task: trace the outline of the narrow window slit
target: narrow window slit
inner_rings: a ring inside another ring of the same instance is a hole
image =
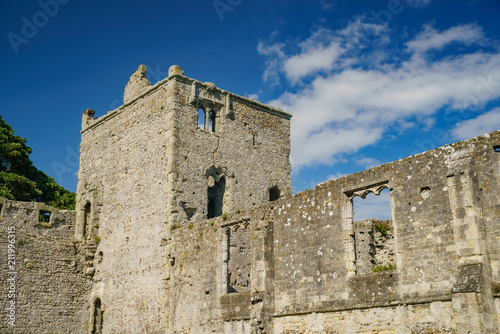
[[[208,116],[208,131],[212,132],[216,132],[216,113],[214,110],[210,110]]]
[[[203,108],[199,108],[198,111],[197,125],[199,129],[205,130],[205,111]]]
[[[88,237],[91,223],[91,203],[89,202],[85,204],[84,211],[84,215],[83,230],[83,234],[84,238]]]

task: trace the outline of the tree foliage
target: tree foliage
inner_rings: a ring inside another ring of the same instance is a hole
[[[0,116],[0,196],[8,199],[20,201],[32,201],[43,202],[49,205],[62,209],[74,209],[75,205],[75,194],[58,185],[55,180],[36,168],[33,164],[29,157],[32,151],[30,147],[26,146],[26,139],[16,135],[10,125]]]

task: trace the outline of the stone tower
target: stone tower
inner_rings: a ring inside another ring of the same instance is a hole
[[[131,77],[125,89],[123,105],[99,118],[93,118],[94,110],[88,109],[83,114],[79,179],[76,204],[77,218],[75,236],[77,240],[94,240],[97,246],[93,261],[86,270],[93,275],[94,284],[87,303],[94,314],[89,321],[89,334],[104,320],[105,332],[120,332],[124,327],[131,333],[159,332],[165,329],[167,320],[163,320],[169,301],[165,288],[169,277],[168,271],[171,251],[176,245],[171,238],[172,230],[184,225],[192,225],[206,219],[236,212],[291,194],[290,165],[290,115],[280,110],[220,89],[212,83],[205,83],[186,77],[180,67],[174,65],[170,68],[168,77],[152,86],[146,77],[146,67],[142,64]]]

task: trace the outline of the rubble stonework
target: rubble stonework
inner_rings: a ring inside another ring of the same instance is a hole
[[[273,333],[287,334],[310,333],[499,333],[500,322],[500,152],[500,131],[449,145],[331,181],[292,196],[290,180],[290,116],[283,111],[228,92],[211,83],[205,83],[186,77],[179,66],[170,67],[169,76],[153,86],[146,84],[145,67],[140,66],[127,85],[124,105],[97,119],[89,108],[83,115],[79,179],[75,212],[60,211],[38,204],[3,201],[0,217],[2,245],[6,246],[6,227],[13,223],[30,240],[20,248],[28,262],[18,275],[41,291],[52,292],[45,311],[53,315],[42,314],[42,296],[25,287],[19,295],[19,333],[44,333],[54,318],[61,333],[219,333],[236,334]],[[390,190],[392,220],[353,221],[353,197]],[[52,211],[49,222],[35,222],[38,211]],[[43,265],[51,270],[41,276]]]
[[[84,322],[88,320],[87,296],[92,286],[92,280],[85,272],[87,265],[82,251],[85,247],[86,241],[79,242],[73,241],[75,218],[75,211],[59,210],[40,203],[15,202],[0,198],[0,282],[0,305],[1,313],[0,332],[25,334],[36,333],[84,333]],[[39,212],[51,212],[48,223],[39,217]],[[11,314],[15,317],[15,321],[9,325]]]

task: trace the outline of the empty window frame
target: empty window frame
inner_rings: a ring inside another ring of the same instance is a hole
[[[218,111],[214,108],[202,106],[198,108],[197,121],[197,127],[204,130],[215,133],[219,131],[219,118]]]
[[[276,186],[275,186],[270,189],[269,190],[269,201],[274,201],[280,198],[280,191],[278,187]]]
[[[396,269],[394,249],[395,249],[394,229],[394,223],[392,218],[392,214],[390,192],[388,182],[383,182],[371,186],[346,192],[352,215],[350,216],[353,228],[353,245],[355,269],[357,274],[367,274],[376,271],[383,271]]]
[[[205,130],[205,111],[203,108],[199,108],[198,110],[197,123],[197,127],[202,130]]]
[[[367,193],[364,197],[356,196],[352,199],[353,209],[353,221],[360,221],[369,219],[386,220],[392,220],[391,207],[390,197],[390,193],[389,189],[385,189],[376,194],[371,192]]]
[[[224,199],[224,195],[226,190],[226,182],[225,177],[221,177],[212,187],[208,187],[207,193],[208,197],[207,218],[212,218],[220,216],[223,214]]]
[[[92,311],[92,334],[102,334],[103,315],[101,302],[100,298],[96,298],[93,304]]]
[[[40,210],[38,216],[38,221],[44,223],[49,223],[50,221],[51,212],[42,210]]]

